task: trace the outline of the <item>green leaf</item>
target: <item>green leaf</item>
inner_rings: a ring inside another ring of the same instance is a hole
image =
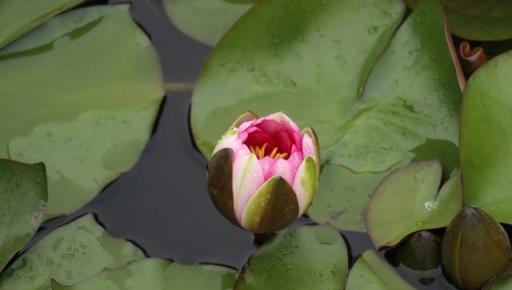
[[[469,206],[476,206],[484,210],[500,222],[512,224],[512,200],[510,196],[510,189],[512,185],[512,180],[509,166],[512,161],[512,133],[512,127],[510,127],[512,104],[512,86],[508,77],[512,74],[512,53],[510,52],[493,59],[477,71],[468,82],[463,98],[461,126],[461,163],[464,177],[463,181],[465,204]]]
[[[91,279],[82,283],[72,286],[67,287],[54,281],[52,287],[53,290],[93,290],[106,289],[117,290],[134,289],[157,290],[231,290],[234,284],[236,271],[219,266],[209,265],[186,266],[164,260],[156,259],[147,259],[134,262],[126,266],[118,269],[105,271]]]
[[[328,148],[330,156],[320,181],[320,189],[309,213],[312,218],[319,222],[328,222],[339,229],[364,231],[363,213],[368,203],[369,195],[380,179],[393,169],[407,164],[413,160],[437,159],[443,161],[443,167],[447,169],[453,168],[457,162],[457,152],[459,97],[460,93],[450,55],[445,39],[442,12],[442,8],[436,1],[426,0],[419,3],[411,15],[397,32],[389,47],[377,63],[368,80],[359,106],[343,125],[340,138],[335,146]]]
[[[450,31],[454,34],[464,39],[482,41],[494,41],[510,39],[512,38],[512,16],[506,16],[499,17],[479,16],[462,14],[446,6],[445,10]]]
[[[193,99],[191,123],[196,142],[205,156],[209,156],[220,137],[238,116],[250,110],[260,116],[282,111],[299,123],[300,127],[313,127],[319,136],[321,148],[333,141],[341,121],[354,103],[360,88],[377,57],[382,52],[404,13],[404,4],[399,0],[344,1],[334,0],[320,1],[298,0],[263,1],[250,10],[217,45],[207,62],[197,83]]]
[[[462,208],[462,191],[459,171],[455,173],[452,178],[439,190],[442,176],[441,164],[437,161],[426,161],[411,164],[393,172],[383,179],[373,194],[369,203],[367,217],[368,231],[374,243],[377,248],[387,247],[395,245],[408,235],[416,231],[446,227]]]
[[[326,226],[302,226],[281,233],[271,241],[263,246],[253,255],[244,271],[240,276],[235,286],[235,290],[265,290],[269,289],[290,290],[310,290],[314,289],[331,290],[343,290],[348,268],[348,254],[344,241],[336,231]]]
[[[132,244],[123,240],[115,239],[109,236],[102,227],[97,224],[92,216],[88,215],[81,218],[50,233],[20,257],[0,278],[0,290],[51,290],[50,280],[52,279],[64,285],[72,285],[83,281],[106,269],[112,269],[120,267],[130,262],[144,257],[142,251]]]
[[[36,1],[26,0],[2,0],[0,3],[0,49],[12,41],[41,24],[45,22],[52,17],[84,1],[85,0],[40,0]]]
[[[384,261],[372,250],[368,250],[357,260],[350,272],[347,282],[346,290],[416,290],[406,282]]]
[[[234,26],[213,51],[197,84],[193,100],[191,124],[196,142],[205,156],[209,156],[218,139],[238,115],[249,110],[261,115],[282,111],[293,118],[301,127],[313,127],[318,134],[323,158],[323,173],[320,179],[320,188],[308,214],[317,222],[328,222],[339,229],[364,231],[363,212],[368,202],[368,196],[381,178],[394,168],[408,163],[417,157],[415,151],[422,149],[438,156],[448,152],[456,152],[459,102],[459,90],[444,32],[442,6],[435,0],[423,0],[397,33],[386,51],[382,54],[402,18],[405,7],[402,1],[387,0],[383,1],[331,0],[324,1],[285,0],[261,2]],[[454,158],[450,156],[445,164],[451,164]]]
[[[43,164],[28,165],[8,160],[0,159],[0,271],[4,268],[8,261],[28,242],[39,227],[43,219],[46,212],[47,192],[47,188],[45,168]]]
[[[494,0],[441,0],[445,5],[460,13],[470,15],[484,16],[491,17],[499,17],[508,16],[512,15],[512,1]]]
[[[247,10],[253,6],[255,0],[164,0],[164,4],[166,11],[174,25],[190,37],[208,45],[215,45],[224,34]]]
[[[161,78],[157,55],[146,37],[129,16],[128,6],[94,7],[73,11],[58,17],[0,51],[0,139],[0,157],[7,157],[27,163],[42,162],[46,163],[49,186],[49,217],[71,212],[89,202],[103,187],[132,166],[140,155],[150,135],[163,93],[161,87]]]

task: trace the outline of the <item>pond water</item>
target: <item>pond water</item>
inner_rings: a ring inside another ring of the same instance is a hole
[[[206,170],[207,162],[195,148],[190,133],[188,122],[189,107],[192,94],[191,86],[197,77],[210,49],[179,32],[169,21],[159,0],[139,0],[125,1],[113,0],[110,4],[123,3],[132,3],[132,16],[149,35],[159,53],[168,90],[153,136],[140,160],[133,169],[112,183],[87,206],[74,214],[47,222],[28,246],[33,244],[48,232],[86,213],[95,213],[100,223],[104,225],[110,234],[133,241],[146,251],[148,256],[172,259],[185,264],[192,264],[205,262],[225,265],[240,269],[254,250],[254,236],[232,225],[219,214],[211,202],[206,187]],[[400,267],[396,269],[417,289],[440,290],[454,289],[443,279],[439,269],[431,273],[410,273]],[[365,233],[342,233],[350,247],[352,262],[365,250],[372,247],[369,238]],[[90,1],[85,5],[104,4],[108,1]],[[298,223],[312,223],[306,219],[301,219]]]

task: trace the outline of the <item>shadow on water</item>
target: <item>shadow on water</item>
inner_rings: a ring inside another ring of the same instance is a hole
[[[71,215],[55,219],[46,223],[28,246],[32,245],[52,230],[86,213],[94,213],[111,235],[131,240],[145,250],[150,257],[169,258],[182,263],[189,264],[204,262],[226,265],[240,269],[255,248],[253,235],[247,233],[230,224],[217,212],[210,201],[206,186],[206,170],[207,162],[195,148],[189,131],[188,116],[192,92],[189,84],[194,82],[210,49],[179,32],[170,22],[164,12],[161,1],[157,0],[112,0],[110,4],[132,3],[132,17],[150,37],[160,56],[167,89],[166,95],[154,133],[141,158],[134,168],[109,185],[86,207]],[[440,269],[433,275],[435,279],[422,284],[418,276],[412,275],[399,266],[397,270],[418,289],[441,290],[454,289],[441,278]],[[344,233],[352,258],[352,264],[359,255],[372,246],[368,235],[363,233]],[[108,3],[107,1],[88,1],[85,5],[96,5]],[[307,219],[303,218],[297,223],[312,223]],[[256,243],[262,242],[256,239]]]

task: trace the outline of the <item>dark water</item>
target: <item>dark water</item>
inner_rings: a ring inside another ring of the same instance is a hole
[[[236,268],[241,268],[255,248],[253,235],[247,233],[230,224],[217,212],[210,201],[206,188],[206,169],[207,161],[196,150],[190,135],[188,120],[191,90],[168,90],[154,134],[141,159],[132,170],[123,175],[111,184],[88,205],[77,213],[50,221],[39,231],[32,244],[53,229],[85,213],[95,213],[98,219],[111,235],[133,241],[145,250],[150,257],[168,258],[186,264],[205,262],[227,265]],[[114,0],[109,3],[132,3],[132,16],[149,35],[160,56],[166,83],[193,83],[197,77],[203,63],[211,49],[189,38],[174,28],[165,14],[160,0],[140,0],[124,1]],[[454,289],[441,278],[440,269],[434,273],[413,273],[397,268],[400,273],[418,289],[441,290]],[[372,247],[367,234],[357,233],[343,233],[352,254],[352,262],[365,250]],[[89,1],[87,5],[96,4],[104,4],[108,1]],[[305,218],[298,222],[311,223]],[[430,286],[425,287],[426,280]]]

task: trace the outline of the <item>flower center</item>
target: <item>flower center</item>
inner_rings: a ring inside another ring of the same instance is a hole
[[[257,156],[258,159],[262,159],[267,156],[274,159],[284,159],[288,158],[288,153],[286,152],[279,152],[279,148],[277,146],[270,150],[269,145],[268,143],[265,143],[261,146],[249,146],[250,151]]]

